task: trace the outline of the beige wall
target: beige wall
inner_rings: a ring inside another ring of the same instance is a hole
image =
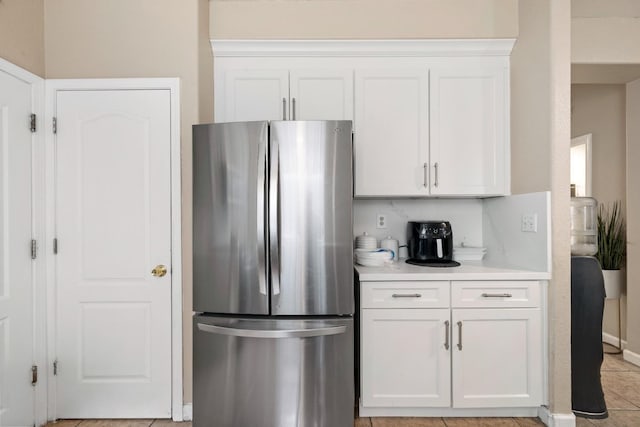
[[[640,43],[636,43],[640,38],[640,18],[626,17],[604,17],[602,18],[573,18],[572,23],[572,36],[573,40],[571,56],[574,63],[602,63],[615,64],[640,63]]]
[[[570,0],[519,0],[519,37],[511,57],[512,71],[512,193],[519,193],[546,190],[551,190],[552,239],[552,279],[549,286],[548,300],[549,336],[549,408],[553,414],[571,414],[570,281],[569,213],[570,85]]]
[[[45,72],[44,47],[44,0],[1,0],[0,5],[0,57],[44,78]]]
[[[638,165],[640,161],[640,118],[640,79],[627,84],[626,100],[627,154],[627,218],[640,218],[640,169]],[[627,301],[628,306],[627,319],[628,325],[640,325],[640,221],[628,221],[627,228]],[[637,358],[640,353],[640,328],[629,327],[627,331],[627,349],[635,353]]]
[[[105,78],[128,77],[179,77],[181,81],[181,122],[183,209],[183,245],[184,401],[190,403],[192,394],[192,346],[191,309],[192,305],[191,218],[192,191],[191,180],[191,124],[212,120],[213,96],[210,82],[213,71],[210,51],[202,46],[208,46],[208,0],[56,0],[45,3],[46,78]]]
[[[541,88],[549,88],[551,76],[549,70],[549,10],[526,1],[520,1],[520,13],[519,36],[511,55],[511,183],[513,194],[551,190],[551,176],[549,132],[552,117],[548,113],[550,98],[549,90],[541,90]]]
[[[312,39],[423,38],[505,38],[518,36],[517,0],[306,0],[272,1],[261,0],[231,1],[211,1],[210,35],[214,39],[237,39],[248,38],[285,39],[308,38]]]
[[[609,0],[605,1],[599,0],[572,0],[571,3],[572,11],[571,9],[572,17],[613,17],[636,16],[640,16],[640,3],[636,0]]]
[[[619,199],[626,207],[626,86],[621,84],[609,85],[573,84],[572,89],[572,119],[571,124],[572,138],[591,133],[592,137],[592,196],[597,199],[599,203],[609,204]],[[605,304],[604,331],[618,337],[618,300],[607,300]],[[626,340],[626,298],[622,298],[622,338]]]

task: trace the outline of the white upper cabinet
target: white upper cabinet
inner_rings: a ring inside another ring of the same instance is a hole
[[[268,70],[258,69],[230,69],[225,72],[224,86],[220,88],[216,87],[216,93],[223,92],[222,115],[216,114],[216,121],[224,121],[228,122],[241,121],[282,120],[285,114],[289,96],[289,77],[288,70],[272,69]]]
[[[216,96],[220,98],[216,105],[222,109],[222,114],[216,113],[216,121],[222,122],[268,120],[353,120],[353,73],[351,69],[232,69],[224,70],[224,83],[222,88],[216,87]]]
[[[354,120],[354,197],[481,197],[510,194],[509,57],[514,40],[396,40],[358,41],[299,40],[289,41],[213,41],[215,120],[219,122],[257,120]]]
[[[477,65],[465,67],[432,68],[430,75],[430,159],[432,166],[432,178],[431,195],[500,195],[509,193],[508,140],[509,142],[507,68],[502,66]]]
[[[355,137],[354,142],[355,172],[355,195],[360,196],[423,196],[429,194],[428,181],[428,152],[429,132],[428,95],[428,70],[419,68],[413,69],[359,69],[355,71]]]
[[[353,71],[349,69],[291,69],[290,74],[290,113],[289,117],[293,120],[353,120]]]

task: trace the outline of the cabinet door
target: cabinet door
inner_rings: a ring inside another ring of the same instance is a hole
[[[452,370],[453,406],[458,408],[505,407],[532,407],[542,404],[542,353],[540,309],[453,309],[452,314]]]
[[[450,405],[450,365],[448,332],[449,328],[445,322],[449,322],[449,309],[363,309],[362,314],[361,335],[362,403],[363,407],[441,407]]]
[[[355,70],[355,196],[421,196],[429,194],[427,170],[428,164],[428,127],[429,123],[428,108],[428,72],[427,68],[409,69],[397,69]]]
[[[288,118],[289,81],[288,70],[236,70],[232,69],[226,71],[224,89],[224,116],[221,121],[230,122],[241,121],[282,120]]]
[[[290,118],[294,120],[353,120],[353,71],[349,69],[320,69],[306,70],[298,69],[290,71]]]
[[[430,75],[430,125],[431,195],[493,195],[508,194],[509,170],[508,166],[509,158],[508,141],[509,137],[508,116],[508,88],[507,67],[471,66],[448,69],[432,69]]]

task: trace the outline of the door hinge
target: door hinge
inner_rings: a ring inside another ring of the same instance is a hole
[[[31,385],[34,386],[37,384],[38,378],[38,369],[37,365],[33,365],[31,370],[32,374],[32,378]]]
[[[37,243],[35,239],[32,239],[31,242],[31,259],[34,260],[37,258]]]
[[[30,117],[30,130],[32,133],[36,132],[36,114],[31,114]]]
[[[53,117],[52,121],[52,125],[53,133],[56,134],[57,134],[57,118],[55,117]]]
[[[59,239],[55,238],[53,240],[53,253],[56,254],[58,253],[58,240]]]
[[[58,361],[56,359],[53,363],[53,375],[56,376],[57,374],[58,365]]]

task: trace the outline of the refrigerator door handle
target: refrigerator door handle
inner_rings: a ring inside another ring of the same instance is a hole
[[[279,251],[279,198],[278,194],[279,188],[279,147],[277,142],[274,138],[271,143],[270,173],[269,204],[270,245],[271,283],[272,283],[273,295],[280,295],[280,274]]]
[[[344,333],[348,330],[346,326],[325,327],[308,329],[271,330],[236,329],[236,328],[197,323],[198,329],[204,332],[222,335],[243,337],[256,338],[266,338],[270,339],[279,338],[300,338],[324,336],[336,335]]]
[[[262,140],[258,146],[257,190],[257,221],[258,265],[258,272],[259,290],[260,294],[267,295],[265,249],[265,180],[266,158],[266,141]]]

